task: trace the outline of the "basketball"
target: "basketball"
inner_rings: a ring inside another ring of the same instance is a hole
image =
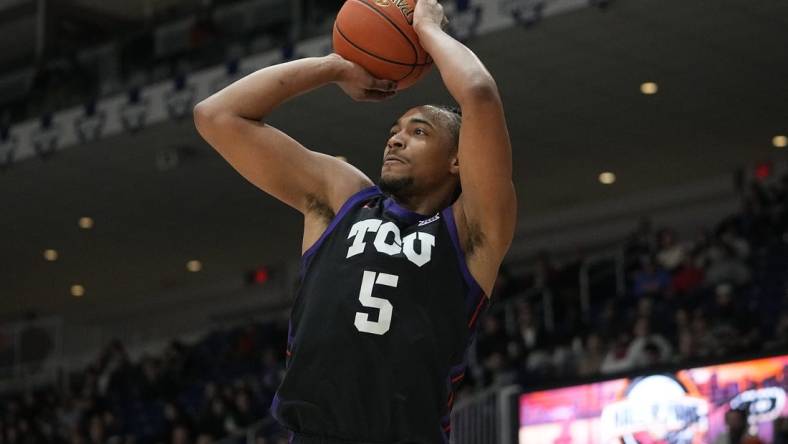
[[[335,52],[346,59],[358,64],[376,77],[397,82],[397,89],[401,90],[410,87],[428,72],[433,61],[420,45],[417,35],[412,26],[415,0],[347,0],[337,15],[333,30],[333,44]]]

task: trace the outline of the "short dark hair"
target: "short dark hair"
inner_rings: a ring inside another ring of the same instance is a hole
[[[453,142],[453,149],[457,150],[459,145],[460,131],[462,120],[462,112],[460,107],[448,105],[437,105],[433,104],[431,105],[427,105],[444,112],[449,118],[449,124],[448,128],[451,134]],[[459,181],[452,197],[452,204],[458,199],[462,192],[462,187]]]
[[[460,129],[462,121],[462,110],[457,106],[438,104],[427,104],[426,106],[441,110],[448,118],[449,124],[448,128],[452,136],[455,150],[457,148],[459,143]]]

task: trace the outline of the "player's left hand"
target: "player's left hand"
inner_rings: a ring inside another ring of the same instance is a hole
[[[418,32],[420,28],[431,26],[436,26],[444,30],[448,24],[448,20],[445,15],[442,5],[436,0],[417,0],[414,13],[413,24],[414,29]]]
[[[327,61],[338,67],[338,77],[334,80],[346,94],[356,101],[371,102],[381,101],[393,97],[396,93],[396,82],[376,78],[359,65],[348,60],[335,53],[326,56]]]

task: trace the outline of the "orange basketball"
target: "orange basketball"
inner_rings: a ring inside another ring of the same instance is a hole
[[[343,57],[360,65],[373,75],[379,78],[396,81],[400,90],[410,87],[428,72],[433,61],[420,45],[412,24],[415,0],[347,0],[339,12],[334,25],[333,34],[334,51]]]

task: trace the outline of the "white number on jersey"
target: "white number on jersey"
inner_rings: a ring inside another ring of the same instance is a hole
[[[377,273],[370,271],[364,271],[361,287],[359,294],[359,300],[364,307],[375,308],[379,310],[378,321],[369,321],[368,313],[356,312],[354,326],[361,332],[382,335],[386,333],[390,327],[393,311],[393,307],[389,300],[372,296],[373,288],[375,284],[396,288],[398,283],[398,276],[384,273]]]

